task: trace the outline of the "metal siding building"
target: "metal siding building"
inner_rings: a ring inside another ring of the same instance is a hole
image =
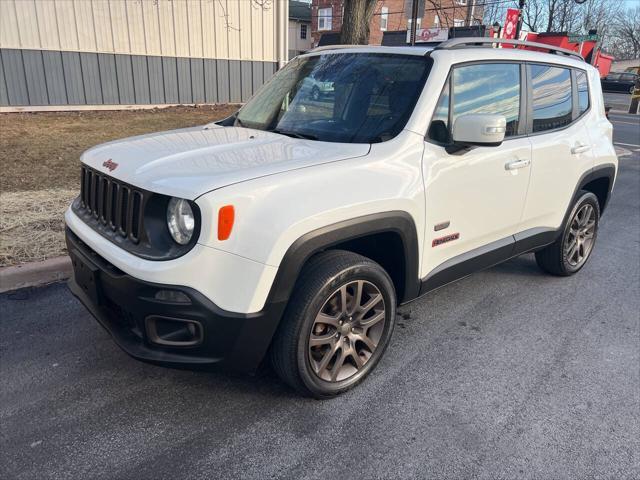
[[[287,29],[287,2],[282,0],[106,0],[0,0],[0,108],[26,110],[49,106],[150,105],[243,102],[286,61],[287,49]]]

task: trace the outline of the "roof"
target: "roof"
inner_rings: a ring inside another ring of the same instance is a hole
[[[289,19],[307,22],[311,22],[311,7],[310,3],[303,2],[301,1],[289,0]]]

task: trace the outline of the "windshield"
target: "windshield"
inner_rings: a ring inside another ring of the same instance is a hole
[[[366,53],[340,53],[296,58],[274,76],[237,114],[235,125],[280,133],[296,137],[332,142],[363,143],[374,143],[389,140],[398,134],[406,124],[426,80],[432,60],[424,56]]]

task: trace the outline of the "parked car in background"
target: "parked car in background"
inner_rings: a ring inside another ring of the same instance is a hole
[[[300,89],[302,94],[308,93],[311,98],[316,101],[334,92],[334,85],[332,81],[323,81],[315,77],[307,77],[303,79],[301,89]]]
[[[602,91],[632,93],[637,79],[638,75],[634,73],[626,73],[611,73],[602,79],[601,80]]]

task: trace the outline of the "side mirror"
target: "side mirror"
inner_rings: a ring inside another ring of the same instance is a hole
[[[506,120],[505,116],[497,114],[469,114],[460,116],[454,122],[452,135],[454,145],[459,150],[466,147],[473,146],[499,146],[504,140],[506,129]]]

